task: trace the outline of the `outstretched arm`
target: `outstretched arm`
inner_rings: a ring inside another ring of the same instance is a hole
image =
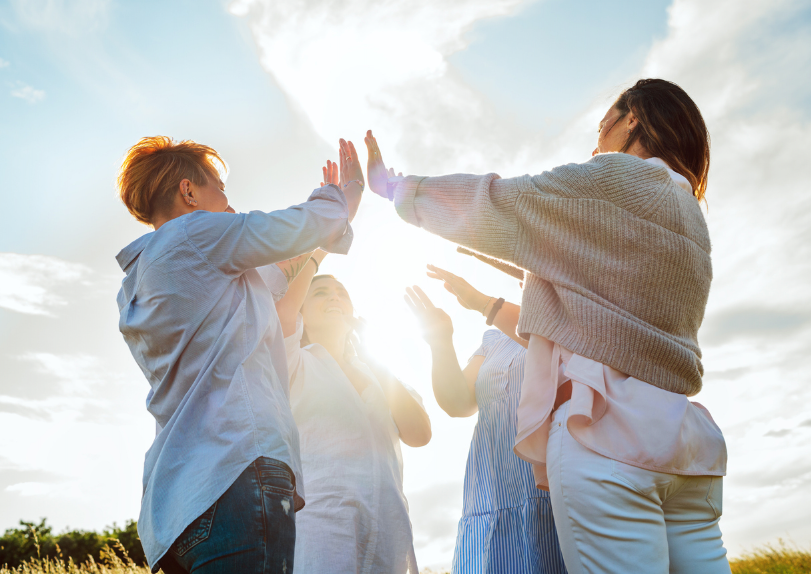
[[[428,265],[428,276],[443,281],[445,289],[457,297],[458,302],[465,308],[480,312],[485,317],[489,317],[498,298],[485,295],[474,288],[464,279],[436,266]],[[520,313],[520,306],[505,301],[502,306],[497,312],[494,318],[493,325],[522,346],[528,349],[528,342],[517,335],[516,330]]]
[[[522,190],[532,185],[528,176],[502,180],[497,174],[477,175],[458,174],[438,177],[409,176],[392,186],[389,180],[390,174],[385,165],[378,145],[370,129],[365,139],[368,151],[367,172],[371,189],[377,194],[393,200],[398,214],[405,221],[460,245],[499,259],[514,262],[519,229],[515,205]]]
[[[451,319],[444,311],[435,307],[425,293],[419,287],[407,288],[406,302],[419,321],[422,331],[423,337],[430,346],[432,355],[432,385],[437,403],[446,413],[453,417],[467,417],[477,412],[478,408],[475,396],[475,382],[482,360],[475,360],[462,372],[452,341],[453,328]]]
[[[277,265],[286,277],[289,287],[284,297],[276,302],[276,308],[282,328],[284,338],[295,333],[297,317],[303,304],[316,271],[327,254],[324,250],[318,250],[284,261],[277,263]],[[321,183],[322,188],[325,184],[339,185],[341,177],[338,164],[327,160],[326,166],[322,168],[323,181]],[[338,153],[347,153],[342,145],[345,141],[341,140],[342,146]]]

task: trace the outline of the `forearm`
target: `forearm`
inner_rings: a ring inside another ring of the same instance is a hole
[[[432,361],[432,384],[435,397],[440,407],[449,415],[453,417],[467,417],[477,412],[478,406],[462,371],[451,338],[446,341],[436,342],[431,345]]]
[[[512,339],[524,347],[528,349],[528,342],[517,335],[516,330],[520,314],[520,306],[505,301],[494,317],[493,325]],[[485,307],[483,313],[484,317],[489,317],[498,298],[491,298]]]
[[[405,221],[458,244],[493,257],[509,261],[513,259],[518,235],[518,226],[515,211],[515,204],[519,195],[519,186],[516,179],[501,180],[497,174],[479,175],[456,174],[447,176],[424,178],[408,176],[395,186],[394,201],[398,213]]]
[[[348,218],[351,223],[357,213],[362,195],[363,189],[357,181],[348,184],[343,190],[347,201],[349,216]]]
[[[276,264],[284,275],[287,281],[288,285],[292,284],[293,282],[299,274],[306,266],[314,252],[310,252]]]
[[[284,297],[276,303],[276,310],[281,324],[284,338],[294,334],[296,327],[296,320],[305,299],[316,270],[315,261],[320,265],[327,253],[320,249],[310,254],[296,258],[302,260],[296,263],[291,263],[292,260],[277,264],[282,270],[288,279],[289,287]]]
[[[375,371],[376,376],[381,384],[392,416],[399,430],[401,440],[407,445],[413,447],[420,447],[428,444],[432,435],[430,420],[426,411],[417,399],[406,389],[402,383],[387,370],[381,372]]]

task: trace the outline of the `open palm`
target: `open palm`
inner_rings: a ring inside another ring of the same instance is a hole
[[[422,336],[429,345],[433,346],[437,344],[446,343],[452,339],[453,329],[452,319],[441,309],[436,308],[424,292],[417,286],[406,289],[405,301],[418,320],[422,332]]]

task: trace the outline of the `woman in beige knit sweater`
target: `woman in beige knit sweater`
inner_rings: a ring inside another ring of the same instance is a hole
[[[398,214],[408,222],[475,251],[514,264],[527,272],[517,333],[529,342],[514,453],[533,464],[537,487],[549,489],[562,550],[569,573],[729,573],[719,525],[727,453],[722,433],[704,407],[687,399],[701,390],[703,370],[697,333],[704,314],[712,275],[708,229],[699,205],[706,191],[709,166],[709,135],[698,107],[680,87],[668,81],[643,79],[621,94],[600,123],[597,147],[586,163],[564,165],[538,175],[501,179],[497,174],[394,177],[385,167],[375,138],[367,132],[369,187],[394,202]],[[486,314],[499,312],[492,301]]]

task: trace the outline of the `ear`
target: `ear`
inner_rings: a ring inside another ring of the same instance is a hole
[[[186,179],[182,179],[179,185],[179,192],[181,196],[183,203],[192,208],[197,206],[198,202],[195,196],[195,187],[190,180]]]
[[[629,111],[626,117],[626,130],[632,131],[636,128],[638,124],[638,120],[632,111]]]

